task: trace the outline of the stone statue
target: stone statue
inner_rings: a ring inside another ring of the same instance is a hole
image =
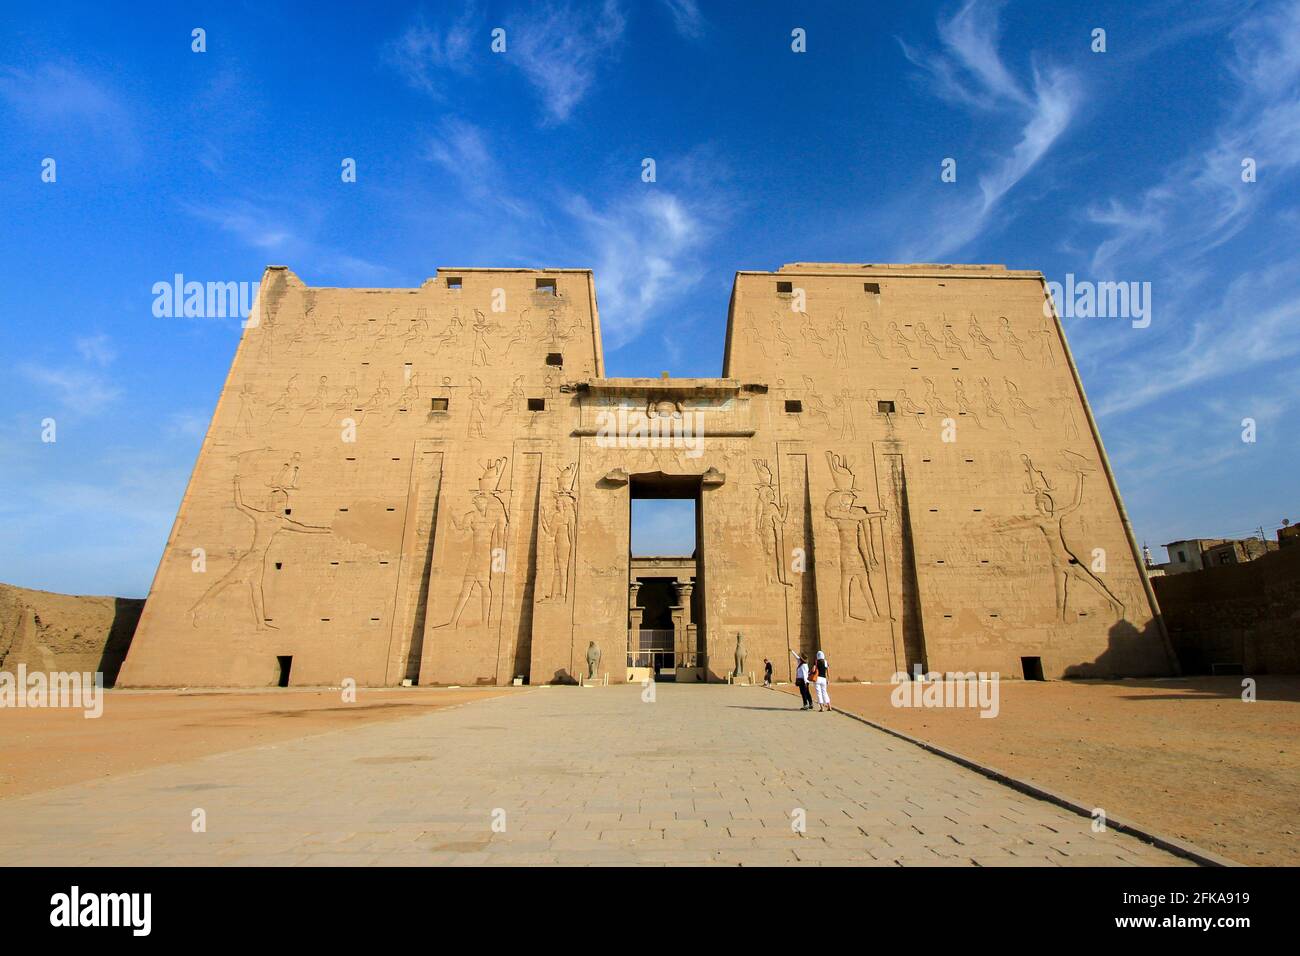
[[[588,669],[588,679],[594,679],[601,659],[601,652],[596,643],[592,640],[589,644],[586,654],[586,661]]]
[[[735,653],[735,668],[734,675],[738,680],[745,672],[744,668],[746,657],[746,651],[743,642],[743,636],[741,632],[738,632]]]

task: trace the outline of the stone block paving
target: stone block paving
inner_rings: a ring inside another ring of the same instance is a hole
[[[758,688],[660,684],[651,703],[640,687],[544,688],[409,718],[222,754],[0,802],[0,863],[7,865],[776,865],[949,866],[1191,865],[1186,861],[1123,833],[1092,833],[1091,820],[1029,797],[841,715],[801,712],[784,697]],[[207,832],[192,832],[196,809],[204,810]]]

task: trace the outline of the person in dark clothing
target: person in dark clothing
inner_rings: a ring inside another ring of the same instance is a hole
[[[773,666],[770,660],[764,657],[764,686],[769,688],[772,684]]]
[[[791,652],[798,662],[795,677],[795,682],[800,692],[803,703],[800,709],[812,711],[813,706],[808,684],[809,676],[809,668],[806,658],[792,651]]]

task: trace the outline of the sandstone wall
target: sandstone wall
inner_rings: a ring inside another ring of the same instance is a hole
[[[111,597],[66,595],[0,584],[0,669],[14,674],[21,663],[30,671],[53,672],[103,672],[106,687],[114,685],[145,602],[141,600]]]

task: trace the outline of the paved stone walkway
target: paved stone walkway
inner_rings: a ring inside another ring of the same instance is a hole
[[[1017,792],[839,714],[800,713],[791,698],[757,688],[657,685],[654,702],[644,702],[641,687],[543,688],[410,718],[238,751],[0,802],[0,863],[57,865],[332,864],[549,864],[1180,865],[1187,862],[1120,833],[1093,834],[1089,820]],[[194,810],[206,813],[206,833],[192,832]],[[801,834],[792,827],[801,814],[807,826]]]

